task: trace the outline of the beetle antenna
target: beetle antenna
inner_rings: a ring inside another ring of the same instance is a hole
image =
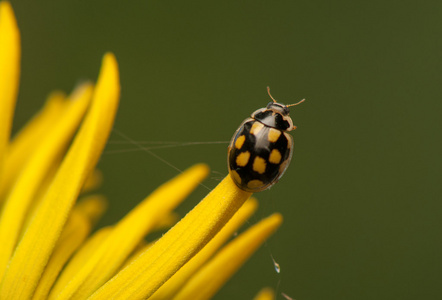
[[[270,93],[270,88],[268,85],[267,88],[268,94],[275,104],[276,102],[277,104],[277,102]]]
[[[273,98],[273,97],[270,92],[270,88],[268,85],[267,88],[268,94],[275,104],[276,103],[278,102]],[[298,102],[294,104],[286,105],[286,107],[287,107],[295,106],[305,101],[305,99],[303,99]]]
[[[303,99],[298,102],[294,104],[286,105],[286,107],[289,107],[297,105],[305,101],[305,99]]]

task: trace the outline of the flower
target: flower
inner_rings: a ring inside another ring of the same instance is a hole
[[[95,167],[111,130],[119,101],[119,73],[115,55],[105,53],[96,86],[87,82],[80,85],[67,97],[61,92],[52,93],[43,109],[10,142],[9,138],[19,79],[20,49],[19,32],[11,5],[7,2],[0,2],[0,201],[2,205],[0,215],[0,299],[109,299],[185,299],[210,298],[260,245],[278,228],[282,221],[281,214],[274,214],[256,224],[224,246],[227,241],[257,208],[257,201],[247,192],[240,190],[228,176],[192,210],[157,241],[147,245],[143,242],[146,235],[160,226],[171,225],[174,219],[173,210],[208,174],[208,166],[201,164],[195,165],[159,187],[114,226],[103,228],[90,235],[93,225],[105,209],[106,203],[102,195],[82,196],[82,190],[89,189],[99,182],[100,174]]]

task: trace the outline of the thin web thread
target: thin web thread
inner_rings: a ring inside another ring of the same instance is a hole
[[[230,142],[224,141],[220,141],[198,142],[186,142],[182,143],[176,142],[141,142],[132,140],[130,141],[117,141],[109,142],[109,144],[127,144],[127,143],[136,145],[139,148],[133,149],[108,150],[104,154],[116,154],[121,153],[134,152],[142,150],[145,151],[154,149],[158,149],[171,148],[185,146],[203,145],[212,144],[227,144]],[[164,145],[158,146],[144,147],[143,144],[163,144]],[[122,132],[118,133],[115,128],[114,130],[118,135]]]
[[[121,137],[140,149],[148,153],[152,156],[156,158],[180,173],[183,173],[183,170],[180,169],[175,166],[153,152],[148,148],[143,146],[120,131],[114,128],[113,131]],[[207,186],[202,183],[199,183],[199,185],[205,188],[210,191],[212,190]]]

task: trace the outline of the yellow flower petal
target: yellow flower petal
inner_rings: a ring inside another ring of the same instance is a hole
[[[29,149],[35,149],[41,141],[43,136],[53,127],[55,122],[59,120],[62,110],[65,109],[66,101],[65,102],[66,94],[59,92],[53,92],[49,97],[43,109],[30,121],[26,125],[14,138],[7,148],[5,165],[4,166],[4,173],[5,175],[0,182],[0,202],[2,202],[7,191],[10,189],[12,182],[14,182],[22,167],[27,161],[30,155]]]
[[[53,125],[50,131],[45,134],[37,148],[34,149],[31,155],[17,179],[7,198],[0,216],[0,252],[0,281],[3,276],[8,262],[15,246],[24,220],[32,200],[50,168],[58,156],[65,148],[78,126],[88,106],[92,92],[92,87],[89,83],[77,89],[73,94],[71,103],[60,116],[58,120]]]
[[[123,219],[115,227],[110,235],[84,265],[84,266],[70,282],[60,294],[56,295],[60,299],[68,299],[72,297],[79,298],[84,298],[90,295],[94,292],[104,283],[115,274],[137,245],[150,229],[151,231],[162,217],[166,215],[182,201],[199,183],[208,173],[208,167],[204,165],[196,165],[160,187],[142,202]]]
[[[33,299],[47,299],[48,294],[54,282],[64,265],[74,252],[79,248],[86,238],[90,231],[92,226],[103,213],[107,205],[107,203],[104,197],[100,195],[93,195],[83,199],[74,207],[58,241],[40,280],[34,295],[33,294]]]
[[[171,299],[176,293],[186,282],[225,242],[225,241],[231,237],[233,233],[237,231],[240,226],[251,216],[258,206],[258,202],[254,198],[250,198],[238,211],[221,230],[207,245],[190,260],[180,269],[148,299]]]
[[[35,290],[40,276],[50,256],[76,198],[87,176],[94,168],[103,149],[112,126],[119,98],[119,80],[117,63],[113,54],[106,54],[103,60],[103,64],[93,98],[92,105],[76,137],[56,175],[53,182],[37,210],[26,232],[17,247],[6,272],[0,289],[0,299],[28,299]]]
[[[114,227],[104,227],[96,232],[89,238],[86,241],[81,247],[75,254],[64,269],[57,280],[50,293],[49,298],[55,298],[59,293],[68,283],[75,275],[84,265],[84,264],[89,258],[96,250],[108,237],[112,231]]]
[[[195,299],[210,299],[219,289],[253,253],[282,223],[282,216],[279,214],[274,214],[269,217],[261,221],[236,238],[226,246],[209,262],[196,274],[186,284],[173,299],[176,300]]]
[[[34,198],[31,203],[23,223],[21,232],[18,241],[20,241],[30,224],[40,203],[41,203],[52,182],[61,163],[61,156],[51,167],[37,191]]]
[[[162,217],[152,230],[161,230],[168,229],[177,223],[180,219],[180,215],[174,212],[170,212],[170,213]]]
[[[253,300],[274,300],[275,298],[275,293],[273,289],[269,287],[265,287],[255,296]]]
[[[5,155],[5,150],[8,143],[12,121],[13,114],[15,106],[19,82],[20,66],[20,36],[13,11],[11,5],[7,2],[0,2],[0,180],[2,174]]]
[[[97,169],[95,169],[86,179],[86,180],[82,188],[82,193],[86,193],[94,190],[98,188],[99,188],[103,181],[103,176],[101,171]]]
[[[143,253],[148,249],[153,246],[153,245],[156,241],[156,240],[149,243],[143,241],[136,247],[139,248],[134,250],[134,251],[128,258],[124,263],[120,269],[121,270],[123,269],[134,261]]]
[[[61,234],[48,263],[47,264],[33,296],[33,299],[46,299],[50,289],[62,268],[67,261],[83,242],[89,233],[91,228],[90,220],[88,220],[87,216],[83,215],[81,211],[76,208],[74,208]]]
[[[150,248],[93,294],[89,299],[143,299],[150,296],[168,279],[213,238],[241,206],[251,194],[239,189],[228,175],[217,187],[213,190],[191,211]]]
[[[90,220],[91,224],[95,224],[105,211],[108,205],[107,201],[105,197],[101,195],[91,195],[81,199],[75,206],[75,209],[77,209]]]

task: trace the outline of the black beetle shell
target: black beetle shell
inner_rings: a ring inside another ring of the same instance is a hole
[[[278,181],[285,171],[291,159],[293,148],[293,138],[287,133],[281,130],[267,126],[251,118],[243,122],[239,128],[235,133],[228,148],[228,162],[229,172],[233,180],[239,188],[249,192],[257,192],[262,191],[270,187]]]

